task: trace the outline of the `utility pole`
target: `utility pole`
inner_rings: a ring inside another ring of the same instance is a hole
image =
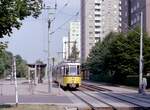
[[[74,61],[78,60],[77,59],[77,47],[76,46],[77,42],[75,40],[74,44],[75,46],[75,50],[74,59],[75,57]]]
[[[68,33],[68,58],[70,61],[70,33]]]
[[[64,56],[65,54],[65,61],[67,58],[66,53],[67,55],[66,44],[68,42],[65,42],[65,51]]]
[[[50,32],[51,21],[48,17],[48,71],[47,69],[48,73],[48,92],[51,93],[52,91],[52,80],[51,76],[52,76],[50,72],[51,72],[50,67],[50,36],[49,32]]]
[[[140,54],[139,67],[139,93],[143,93],[143,89],[142,84],[143,86],[143,12],[141,12],[141,28],[140,41]]]
[[[48,11],[48,46],[47,44],[48,48],[47,46],[48,52],[48,58],[47,59],[48,63],[47,61],[48,65],[47,69],[48,81],[48,92],[51,93],[52,91],[52,73],[50,65],[50,35],[51,33],[50,32],[52,20],[53,22],[55,18],[51,19],[50,17],[51,16],[49,15],[54,13],[50,13],[51,8],[52,9],[56,10],[57,8],[57,1],[55,0],[55,4],[54,8],[49,7],[49,6],[45,8],[45,6],[44,4],[44,9],[47,9]]]
[[[52,61],[52,78],[54,74],[54,68],[55,62],[55,58],[53,56]]]
[[[18,88],[17,83],[16,70],[16,59],[14,55],[13,59],[13,63],[14,71],[13,69],[14,75],[15,87],[15,94],[16,106],[18,106]]]

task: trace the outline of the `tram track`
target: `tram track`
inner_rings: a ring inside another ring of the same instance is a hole
[[[142,98],[138,97],[130,96],[126,94],[120,94],[123,96],[132,98],[137,100],[142,101],[146,103],[150,103],[150,100],[146,100],[148,99],[144,100]]]
[[[117,110],[108,104],[104,102],[89,94],[84,92],[85,91],[79,91],[81,92],[87,96],[94,99],[94,100],[98,100],[97,101],[104,104],[104,105],[108,105],[104,107],[105,106],[101,107],[96,107],[87,100],[82,97],[78,94],[72,91],[71,92],[71,93],[82,101],[87,104],[90,109],[91,110]]]
[[[128,96],[124,94],[118,94],[120,95],[116,94],[116,95],[112,93],[111,93],[112,94],[108,93],[108,90],[110,92],[111,90],[97,86],[96,86],[92,84],[84,84],[80,87],[88,90],[90,90],[95,91],[110,97],[112,97],[121,101],[122,101],[132,104],[136,106],[141,110],[150,110],[150,108],[148,107],[143,106],[140,104],[138,104],[133,101],[132,102],[133,98],[134,100],[143,101],[145,103],[149,104],[149,101],[144,101],[140,99],[134,97]],[[126,100],[122,98],[121,97],[121,96],[124,97],[131,99],[131,100]],[[113,109],[113,110],[117,110],[117,108],[109,104]],[[106,91],[107,91],[107,92],[103,92]]]

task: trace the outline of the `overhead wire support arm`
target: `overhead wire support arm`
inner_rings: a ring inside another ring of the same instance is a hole
[[[50,33],[50,34],[54,34],[57,30],[61,29],[64,25],[74,18],[74,17],[79,15],[79,11],[77,12],[76,13],[76,14],[72,16],[61,25],[55,29],[55,30]]]

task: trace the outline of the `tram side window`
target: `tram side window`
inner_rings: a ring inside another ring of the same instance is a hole
[[[62,73],[64,76],[65,72],[65,65],[63,68],[63,73]]]
[[[62,76],[64,73],[64,67],[61,67],[60,72]]]
[[[66,67],[66,75],[70,74],[69,73],[69,69],[70,68]]]
[[[79,76],[80,72],[80,67],[81,66],[77,65],[77,73]]]

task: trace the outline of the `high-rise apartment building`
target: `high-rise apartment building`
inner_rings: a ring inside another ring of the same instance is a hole
[[[89,54],[91,49],[95,44],[97,41],[102,40],[103,40],[103,38],[111,32],[129,32],[127,31],[136,27],[136,26],[140,26],[141,15],[140,15],[142,10],[143,14],[143,25],[144,31],[146,31],[150,34],[150,0],[81,0],[81,46],[81,63],[84,63]]]
[[[81,42],[80,38],[81,40],[80,35],[80,22],[76,21],[72,22],[70,22],[69,27],[69,33],[68,37],[63,37],[63,59],[67,60],[69,56],[70,56],[72,51],[72,47],[75,45],[77,49],[78,53],[79,51],[78,59],[80,59],[80,40]]]
[[[150,0],[123,0],[121,1],[121,5],[122,9],[120,10],[121,12],[122,24],[121,29],[123,32],[127,32],[127,31],[136,27],[136,26],[140,26],[141,16],[141,12],[143,12],[143,27],[144,31],[146,31],[150,36],[150,13],[149,15],[150,11]]]
[[[120,30],[121,23],[120,23],[122,19],[121,18],[121,14],[120,12],[121,8],[121,4],[120,0],[81,0],[81,45],[81,63],[83,63],[85,62],[87,57],[90,52],[91,48],[94,46],[97,41],[102,40],[108,34],[113,31],[114,32],[119,32]]]
[[[75,45],[77,49],[78,53],[79,51],[78,59],[80,59],[80,40],[81,42],[80,38],[81,40],[80,35],[80,22],[76,21],[72,22],[70,22],[69,31],[69,39],[68,40],[70,41],[69,45],[70,51],[69,49],[70,55],[72,51],[72,47]]]

